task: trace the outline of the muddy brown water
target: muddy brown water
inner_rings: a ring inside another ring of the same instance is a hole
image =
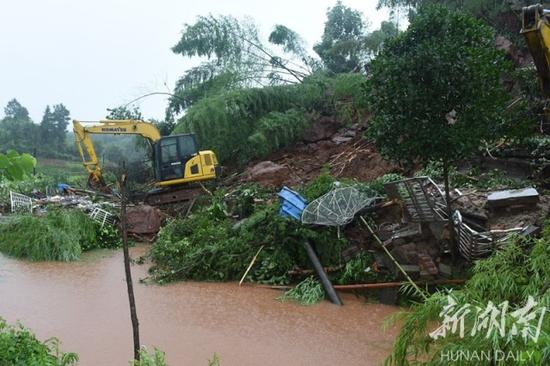
[[[390,349],[397,330],[382,331],[383,320],[398,308],[377,304],[368,304],[351,294],[343,295],[344,307],[337,307],[326,301],[310,307],[276,301],[281,292],[275,290],[232,284],[181,282],[163,286],[140,284],[137,279],[147,277],[146,265],[132,265],[142,344],[156,346],[165,351],[169,365],[207,365],[214,352],[220,356],[222,366],[277,365],[380,365]],[[0,255],[0,315],[10,323],[20,321],[35,332],[40,339],[56,336],[62,341],[62,350],[77,352],[80,357],[80,365],[127,365],[132,355],[132,337],[121,251],[99,251],[83,255],[83,261],[72,263],[45,262],[37,263],[16,260]],[[136,257],[146,252],[147,246],[139,246],[131,249],[132,256]]]

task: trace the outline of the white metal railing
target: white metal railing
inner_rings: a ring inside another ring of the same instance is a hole
[[[25,195],[10,191],[10,196],[11,212],[30,211],[28,212],[32,213],[32,199],[29,197]]]
[[[100,208],[94,208],[90,214],[90,216],[94,221],[99,222],[102,228],[105,224],[113,226],[116,222],[116,216]]]

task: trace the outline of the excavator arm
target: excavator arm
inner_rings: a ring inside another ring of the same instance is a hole
[[[153,125],[144,121],[132,120],[101,120],[85,126],[82,121],[74,120],[73,127],[76,145],[79,152],[82,158],[84,166],[89,175],[88,183],[92,187],[99,188],[105,185],[101,172],[101,167],[90,135],[94,134],[126,135],[124,134],[139,135],[147,139],[153,144],[157,142],[161,137],[157,128]]]
[[[550,16],[550,10],[544,9],[542,5],[538,4],[522,8],[522,26],[521,33],[525,37],[527,45],[534,62],[537,72],[540,86],[544,96],[547,100],[545,108],[545,114],[548,118],[550,114],[550,109],[548,103],[550,100]]]

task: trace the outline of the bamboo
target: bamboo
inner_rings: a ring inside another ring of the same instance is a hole
[[[262,245],[256,253],[253,258],[239,282],[239,286],[241,286],[244,280],[252,267],[261,251],[264,247],[264,245]]]
[[[416,284],[410,277],[407,273],[401,266],[384,245],[380,239],[374,232],[370,226],[365,219],[361,216],[360,217],[360,218],[364,224],[368,229],[378,243],[393,262],[406,278],[408,281],[423,298],[424,300],[428,300],[426,295]]]

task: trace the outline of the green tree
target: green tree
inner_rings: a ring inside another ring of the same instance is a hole
[[[371,58],[377,55],[386,41],[397,36],[399,32],[399,30],[394,22],[390,21],[382,21],[379,29],[372,32],[366,35],[364,40],[365,48],[369,51]]]
[[[51,110],[50,106],[46,106],[40,125],[40,138],[42,146],[47,146],[48,149],[51,149],[51,145],[55,138],[55,123],[53,114]]]
[[[4,150],[13,149],[30,153],[37,144],[38,126],[34,124],[30,117],[27,109],[19,103],[16,99],[12,99],[7,104],[4,110],[5,116],[0,122],[0,151]]]
[[[378,0],[378,7],[401,8],[409,8],[409,18],[412,19],[416,13],[417,9],[423,6],[438,5],[444,6],[452,10],[459,10],[469,14],[481,20],[496,29],[498,33],[513,41],[516,47],[524,53],[527,53],[526,45],[519,32],[521,28],[521,22],[520,20],[522,7],[542,2],[539,0],[509,0],[505,1],[485,0]]]
[[[63,104],[58,104],[53,106],[53,109],[47,106],[44,113],[39,127],[40,133],[40,143],[41,152],[54,156],[67,150],[66,141],[67,133],[67,129],[70,119],[70,113]]]
[[[67,128],[69,124],[70,120],[70,113],[68,109],[62,104],[58,104],[53,106],[53,117],[55,129],[55,144],[61,148],[65,149],[65,142],[67,134]]]
[[[113,108],[106,108],[109,113],[106,117],[106,119],[115,120],[125,120],[129,119],[138,120],[142,120],[143,116],[140,110],[137,106],[130,108],[126,106],[121,106]]]
[[[388,42],[377,58],[371,63],[369,79],[366,88],[373,117],[369,126],[369,133],[382,153],[391,159],[423,162],[438,161],[443,164],[446,196],[450,205],[448,168],[461,159],[472,156],[484,141],[491,141],[503,136],[507,130],[502,112],[509,98],[501,82],[502,73],[510,68],[503,53],[494,48],[494,35],[492,29],[481,22],[463,13],[454,12],[442,7],[427,7],[420,10],[406,32]]]
[[[328,69],[335,73],[340,73],[356,71],[360,70],[362,61],[366,60],[366,55],[364,42],[365,38],[367,25],[359,11],[349,8],[338,1],[334,7],[328,9],[327,14],[327,19],[322,37],[321,42],[316,44],[313,48]]]
[[[20,120],[30,120],[29,114],[27,109],[23,106],[14,98],[15,99],[13,99],[9,101],[4,109],[5,117]]]

